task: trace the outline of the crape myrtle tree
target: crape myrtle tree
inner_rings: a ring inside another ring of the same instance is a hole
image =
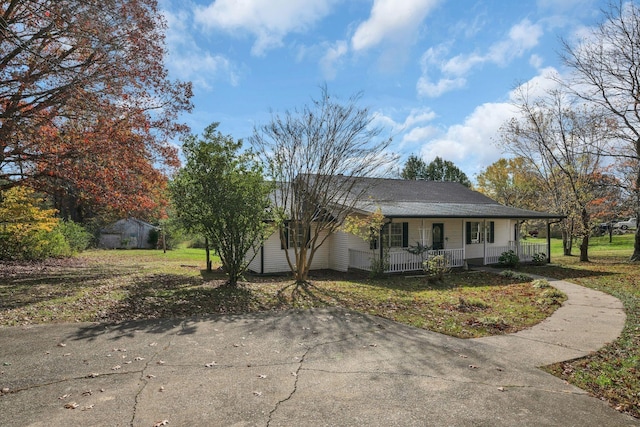
[[[572,73],[567,82],[567,87],[583,99],[600,107],[605,118],[615,130],[613,142],[610,146],[608,154],[614,156],[619,166],[621,182],[625,182],[630,177],[628,185],[625,189],[631,195],[633,215],[640,220],[640,6],[635,2],[611,1],[604,13],[604,18],[601,24],[589,30],[578,44],[574,45],[565,40],[562,58]],[[631,257],[631,261],[640,261],[640,227],[635,234],[634,250]]]
[[[373,125],[374,117],[369,110],[358,106],[361,94],[352,95],[345,103],[329,94],[324,85],[319,98],[301,108],[281,114],[274,114],[270,123],[256,127],[251,140],[266,168],[266,174],[276,182],[277,187],[272,199],[271,215],[278,226],[281,243],[288,263],[297,285],[306,285],[310,267],[317,251],[332,233],[340,230],[346,217],[354,212],[355,207],[367,201],[368,187],[359,178],[387,174],[396,158],[385,151],[392,140],[379,137],[383,129]]]
[[[188,231],[204,235],[220,258],[224,270],[228,277],[228,285],[236,286],[251,259],[246,258],[247,253],[257,254],[267,230],[266,214],[269,206],[269,198],[272,188],[263,178],[261,165],[256,162],[251,151],[240,152],[242,140],[235,141],[230,135],[224,136],[217,129],[219,123],[213,123],[205,129],[202,138],[192,135],[183,139],[183,148],[186,164],[176,175],[169,187],[172,201],[176,215]]]
[[[571,96],[560,90],[551,90],[540,95],[535,94],[527,84],[515,89],[515,104],[519,111],[519,116],[508,121],[500,128],[500,141],[505,150],[526,161],[528,168],[534,169],[540,178],[537,182],[546,198],[552,202],[550,208],[568,216],[562,223],[564,254],[571,255],[572,242],[574,237],[581,239],[580,250],[580,261],[588,261],[588,246],[592,223],[590,205],[596,197],[596,186],[594,177],[601,173],[602,148],[608,137],[608,130],[605,121],[599,111],[581,103],[575,103]]]
[[[158,201],[156,190],[162,190],[166,182],[164,169],[178,166],[177,152],[168,142],[188,129],[177,121],[178,114],[191,109],[191,84],[169,80],[163,60],[165,54],[164,33],[166,26],[155,0],[5,0],[0,3],[0,190],[26,184],[52,195],[59,208],[74,217],[77,206],[91,204],[98,208],[109,207],[119,212],[129,212],[140,206],[154,208]]]
[[[414,155],[410,155],[406,162],[401,174],[402,179],[415,180],[446,181],[461,183],[467,187],[471,187],[471,183],[466,174],[459,169],[453,162],[437,157],[431,162],[427,164],[420,158]]]

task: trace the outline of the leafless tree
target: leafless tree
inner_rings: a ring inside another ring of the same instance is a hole
[[[302,108],[281,114],[274,114],[270,123],[257,127],[250,141],[264,162],[266,175],[278,183],[272,198],[272,216],[279,226],[281,243],[285,251],[287,261],[297,284],[305,284],[315,254],[330,235],[340,229],[345,218],[367,199],[367,186],[358,178],[387,175],[396,159],[387,149],[392,139],[381,137],[383,129],[373,123],[375,118],[368,109],[357,106],[362,94],[353,95],[344,103],[330,95],[325,85],[321,90],[321,96]]]
[[[600,107],[610,122],[610,126],[615,128],[615,138],[609,149],[609,153],[615,157],[620,169],[628,172],[629,168],[633,169],[631,182],[627,189],[632,196],[634,216],[639,219],[640,215],[640,7],[634,2],[612,1],[604,12],[604,18],[600,25],[592,29],[576,46],[567,41],[564,42],[563,59],[566,65],[574,72],[567,84],[579,97]],[[634,251],[631,257],[632,261],[640,261],[640,228],[635,235]]]
[[[516,89],[516,103],[520,116],[509,121],[501,127],[500,140],[507,151],[523,159],[538,173],[540,190],[546,194],[552,208],[567,216],[563,223],[563,245],[565,255],[571,255],[572,241],[574,236],[581,239],[580,254],[580,261],[588,261],[588,246],[591,224],[589,205],[595,197],[594,177],[600,175],[602,147],[607,138],[608,131],[600,114],[586,105],[572,102],[572,98],[560,90],[552,90],[541,96],[533,96],[526,84]]]

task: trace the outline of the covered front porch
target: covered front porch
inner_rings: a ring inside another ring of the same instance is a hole
[[[393,250],[388,253],[388,263],[385,269],[385,273],[396,273],[422,271],[424,261],[436,256],[443,256],[452,268],[465,267],[466,255],[465,247],[454,249],[430,250],[421,255],[416,255],[403,250]],[[483,265],[497,264],[499,258],[502,253],[512,250],[517,254],[521,262],[531,262],[535,254],[546,253],[547,248],[545,244],[513,241],[504,246],[490,246],[485,249]],[[365,250],[349,249],[349,268],[367,271],[371,271],[374,260],[380,259],[381,255],[380,250]]]

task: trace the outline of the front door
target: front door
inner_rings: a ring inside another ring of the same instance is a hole
[[[432,250],[440,250],[444,249],[444,223],[434,223],[432,227]]]

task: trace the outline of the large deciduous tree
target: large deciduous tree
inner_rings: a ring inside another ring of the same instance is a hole
[[[183,138],[183,148],[186,164],[177,174],[170,185],[170,192],[176,215],[189,231],[203,234],[211,243],[212,247],[220,257],[229,285],[236,286],[251,259],[246,258],[246,254],[257,254],[267,229],[266,215],[269,207],[269,197],[272,187],[263,178],[261,166],[254,161],[254,155],[249,151],[241,153],[242,141],[236,141],[230,136],[224,136],[217,129],[219,123],[214,123],[206,128],[201,139],[194,135]]]
[[[477,190],[504,205],[527,209],[535,209],[539,204],[539,185],[537,184],[539,177],[534,169],[533,170],[526,159],[521,157],[513,158],[502,158],[490,165],[477,176]]]
[[[367,108],[359,107],[360,94],[353,95],[344,103],[329,94],[327,88],[323,86],[320,98],[301,108],[281,114],[274,114],[270,123],[257,127],[251,139],[267,169],[267,175],[277,182],[278,187],[274,193],[272,215],[279,226],[281,243],[289,266],[298,285],[305,285],[316,252],[331,234],[341,229],[345,218],[355,212],[355,207],[367,200],[367,187],[359,178],[370,176],[381,176],[389,171],[395,156],[385,152],[391,139],[380,138],[382,128],[373,126],[374,118]]]
[[[540,96],[531,95],[530,87],[524,85],[515,90],[516,106],[519,110],[520,116],[512,119],[504,124],[500,130],[501,142],[507,151],[525,160],[529,168],[533,168],[541,179],[537,181],[543,193],[552,204],[551,208],[567,216],[563,223],[563,242],[565,255],[571,255],[571,245],[574,236],[581,239],[580,250],[580,261],[588,261],[588,246],[591,229],[590,204],[595,197],[596,191],[594,177],[602,172],[601,162],[602,148],[608,137],[608,130],[605,122],[599,112],[583,105],[574,103],[570,96],[558,90],[553,90]]]
[[[107,203],[109,197],[129,206],[148,202],[135,197],[155,186],[162,187],[162,181],[152,169],[175,166],[178,157],[168,142],[187,128],[176,121],[179,113],[190,109],[191,84],[170,81],[163,63],[165,24],[154,0],[8,0],[0,3],[0,190],[24,183],[49,192],[71,192],[71,198]],[[153,184],[138,186],[139,177]]]
[[[631,171],[631,181],[626,189],[632,195],[634,216],[640,220],[640,6],[635,2],[612,1],[604,14],[604,19],[600,25],[589,30],[577,46],[565,41],[563,57],[565,63],[573,72],[567,86],[583,99],[600,107],[603,115],[615,128],[615,138],[609,153],[616,158],[621,170]],[[630,260],[640,261],[640,227],[635,234],[634,250]]]

